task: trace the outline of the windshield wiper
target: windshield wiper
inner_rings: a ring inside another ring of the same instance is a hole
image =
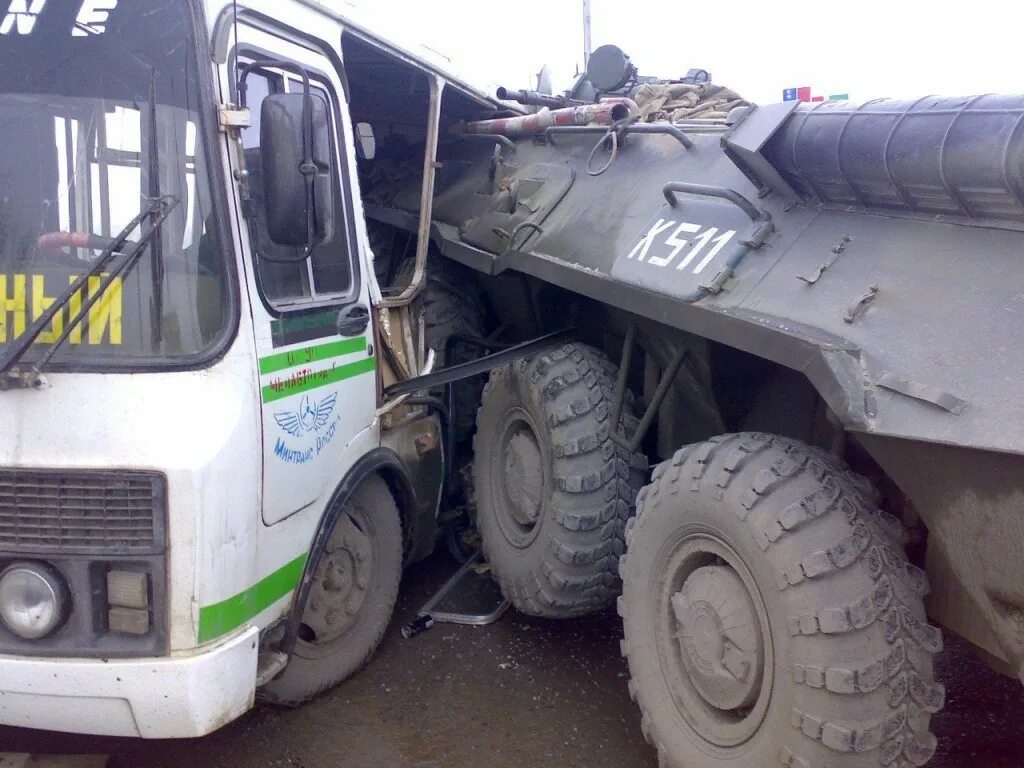
[[[181,201],[172,195],[155,198],[148,198],[144,207],[102,251],[90,269],[78,278],[16,340],[12,340],[7,348],[0,352],[0,390],[12,388],[35,388],[41,384],[40,372],[71,333],[88,315],[94,304],[102,298],[114,281],[125,276],[138,262],[149,242],[158,232],[168,216]],[[84,288],[85,295],[76,313],[71,316],[63,331],[42,357],[28,369],[23,371],[16,367],[35,341],[49,326],[53,319]],[[122,247],[128,243],[132,247],[123,254],[123,259],[103,278],[95,291],[88,290],[89,279],[100,275],[115,259]],[[128,241],[129,235],[149,218],[150,226],[135,243]]]
[[[163,298],[164,260],[162,239],[158,237],[153,241],[151,249],[151,278],[153,297],[151,308],[151,338],[154,349],[161,349],[163,340]],[[160,181],[160,169],[156,91],[156,74],[154,69],[150,76],[149,99],[149,138],[148,193],[150,199],[157,199],[161,198]]]

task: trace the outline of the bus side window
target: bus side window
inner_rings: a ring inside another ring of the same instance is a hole
[[[296,263],[297,249],[276,244],[270,240],[266,225],[260,153],[260,113],[263,100],[272,93],[301,91],[301,83],[286,75],[258,70],[248,76],[248,105],[251,115],[251,126],[242,132],[250,200],[246,213],[256,259],[256,270],[260,289],[269,303],[281,310],[317,303],[329,303],[348,296],[353,286],[353,262],[347,238],[341,190],[335,174],[335,217],[339,223],[330,239],[313,248],[312,257]],[[327,91],[314,84],[312,97],[324,100],[330,119],[334,114]],[[332,142],[338,141],[332,118]],[[338,148],[332,145],[332,153]]]

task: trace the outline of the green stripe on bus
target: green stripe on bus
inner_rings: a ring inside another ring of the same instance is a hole
[[[265,404],[293,395],[305,392],[375,370],[375,357],[368,357],[364,359],[343,365],[338,365],[315,371],[298,371],[285,378],[272,382],[262,388],[262,399]]]
[[[320,345],[307,347],[274,354],[260,359],[259,364],[260,373],[265,375],[289,368],[358,352],[365,351],[367,344],[365,337],[358,337]]]
[[[294,590],[299,582],[308,556],[304,554],[272,573],[250,588],[224,601],[200,608],[198,640],[201,643],[217,638],[237,628],[269,607],[275,602]]]

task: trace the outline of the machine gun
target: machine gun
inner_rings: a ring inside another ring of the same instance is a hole
[[[512,89],[501,86],[496,90],[496,97],[503,101],[514,101],[527,106],[535,106],[546,107],[554,110],[582,104],[583,102],[569,99],[563,96],[557,96],[524,89]]]

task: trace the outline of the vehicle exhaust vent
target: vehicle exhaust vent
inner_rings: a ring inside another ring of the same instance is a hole
[[[162,476],[148,473],[0,469],[0,552],[119,554],[153,554],[163,551],[163,522],[165,503],[165,484]]]

